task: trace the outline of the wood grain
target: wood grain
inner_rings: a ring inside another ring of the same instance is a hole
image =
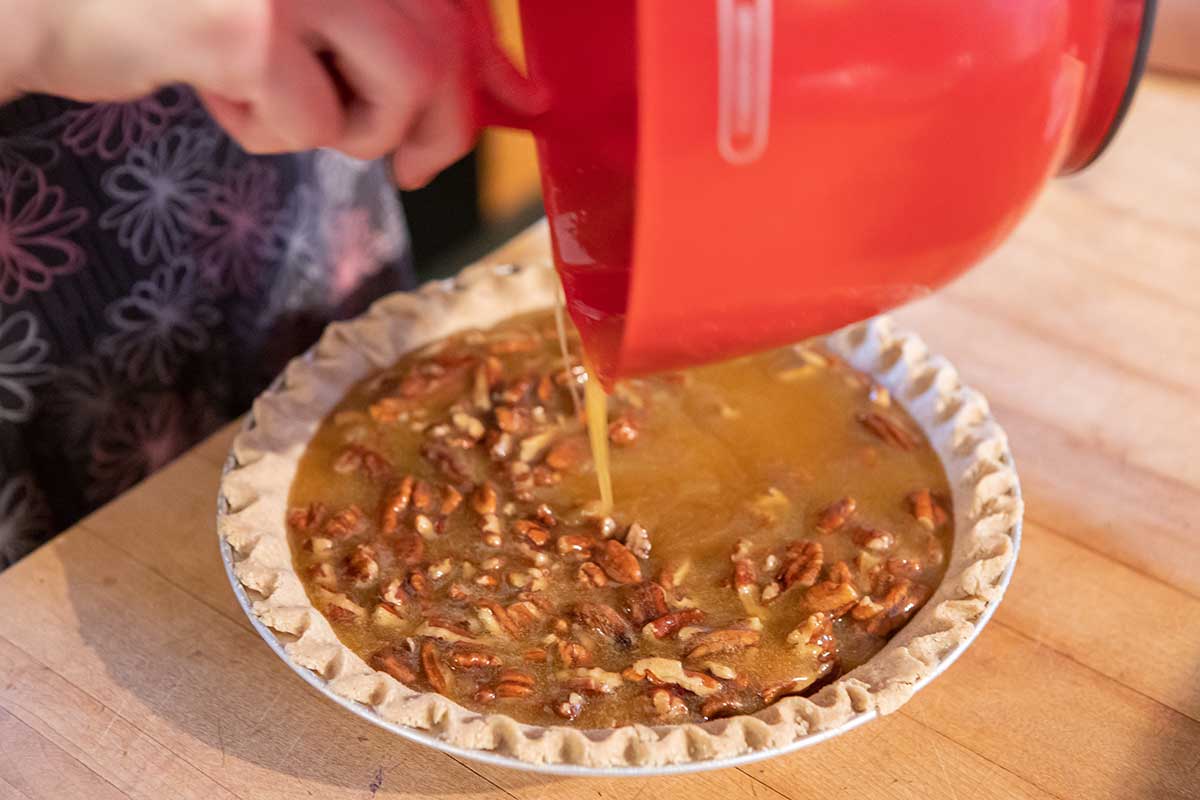
[[[986,393],[1012,440],[1028,503],[1024,547],[1012,586],[991,626],[954,667],[896,713],[810,750],[736,769],[666,779],[554,779],[461,761],[385,733],[341,710],[300,681],[260,641],[233,598],[218,557],[212,517],[219,470],[236,426],[230,426],[0,576],[0,800],[54,798],[348,798],[460,796],[527,800],[697,798],[1200,798],[1200,417],[1200,210],[1199,85],[1159,78],[1148,80],[1112,152],[1084,175],[1054,184],[1008,244],[958,283],[896,315],[957,364],[965,380]],[[493,254],[498,261],[546,257],[544,224]]]

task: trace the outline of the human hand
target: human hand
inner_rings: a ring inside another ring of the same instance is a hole
[[[86,101],[112,101],[138,98],[167,83],[186,83],[194,86],[217,121],[251,152],[277,152],[332,147],[364,160],[393,153],[393,171],[401,186],[418,187],[470,149],[475,133],[475,86],[491,95],[492,102],[519,115],[537,112],[542,97],[504,58],[492,37],[484,0],[199,0],[0,0],[0,18],[23,20],[19,35],[29,55],[12,68],[6,83],[21,91],[44,92]]]

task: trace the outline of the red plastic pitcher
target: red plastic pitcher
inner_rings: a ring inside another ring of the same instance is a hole
[[[1010,233],[1048,178],[1082,169],[1103,150],[1128,106],[1145,59],[1154,0],[524,0],[521,15],[530,77],[550,92],[549,113],[516,123],[535,132],[555,258],[573,318],[602,381],[731,357],[828,331],[924,295],[972,265]]]

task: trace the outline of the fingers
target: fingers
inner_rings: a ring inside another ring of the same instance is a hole
[[[333,80],[292,20],[287,17],[275,20],[262,64],[256,74],[244,76],[238,88],[230,82],[228,90],[201,89],[200,96],[217,122],[249,152],[264,153],[297,151],[332,145],[341,140],[347,123]]]
[[[389,0],[363,0],[340,8],[323,0],[298,0],[305,23],[328,50],[348,88],[345,127],[334,146],[350,155],[364,159],[375,158],[392,151],[425,112],[447,74],[451,73],[457,60],[453,48],[454,30],[433,31],[423,30]],[[431,33],[442,38],[447,44],[435,47],[428,37]]]
[[[464,156],[473,147],[474,133],[469,109],[460,93],[447,92],[440,95],[425,111],[401,142],[392,158],[392,173],[401,188],[410,190],[420,188],[428,183],[438,172]]]
[[[543,113],[548,108],[549,96],[543,89],[520,72],[500,45],[495,36],[486,0],[464,0],[462,7],[472,31],[472,39],[476,48],[477,77],[481,88],[500,106],[520,118],[529,118]]]

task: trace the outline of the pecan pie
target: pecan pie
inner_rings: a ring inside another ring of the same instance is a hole
[[[319,426],[302,456],[291,488],[286,520],[295,568],[313,605],[323,613],[341,641],[370,666],[415,689],[439,693],[472,710],[502,713],[524,723],[599,727],[695,722],[755,712],[788,695],[807,694],[868,660],[926,601],[943,576],[953,528],[949,488],[941,463],[920,429],[883,387],[816,344],[784,349],[694,370],[622,382],[609,400],[608,432],[615,503],[611,514],[601,510],[578,390],[587,378],[574,341],[564,363],[550,312],[536,312],[484,330],[463,331],[405,356],[397,364],[357,384]]]

